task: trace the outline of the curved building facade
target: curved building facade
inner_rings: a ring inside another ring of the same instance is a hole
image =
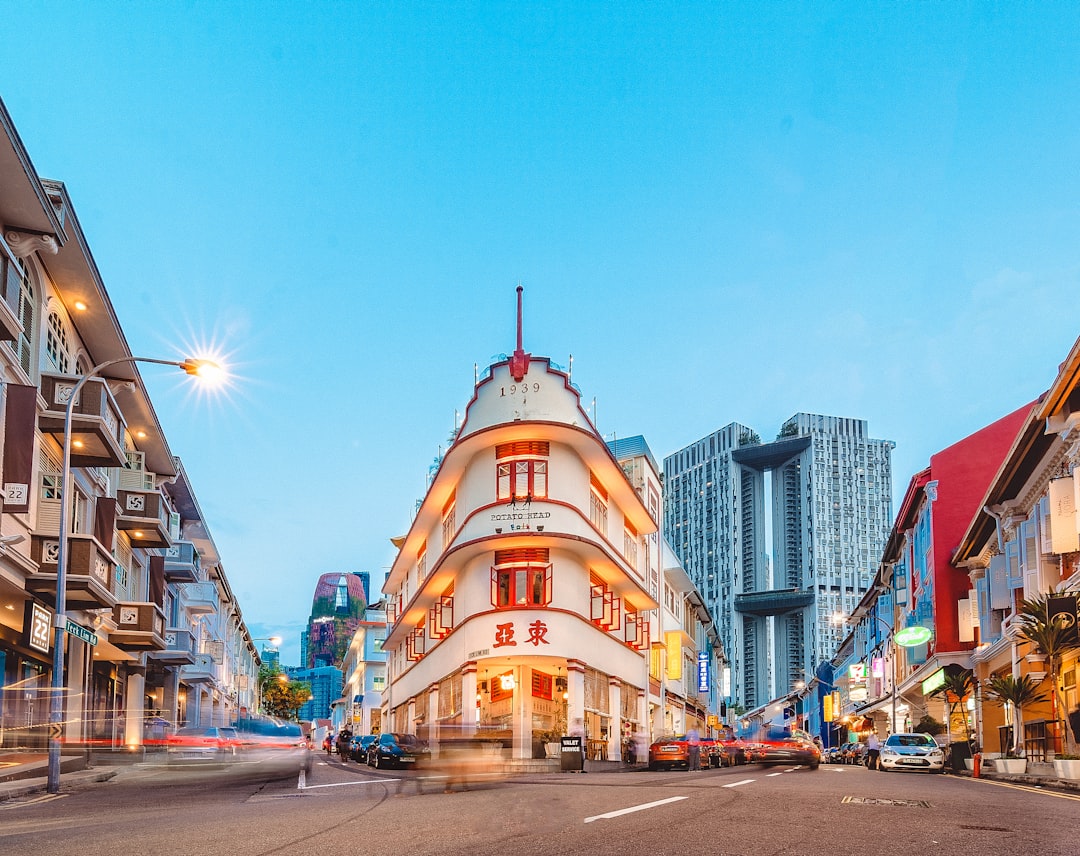
[[[565,733],[583,736],[593,757],[619,758],[621,734],[648,730],[649,650],[648,612],[659,607],[648,587],[649,535],[657,531],[656,521],[582,408],[579,394],[565,371],[521,350],[519,325],[518,348],[510,358],[492,364],[477,383],[459,432],[441,461],[382,588],[389,600],[391,627],[384,646],[388,654],[388,686],[383,698],[386,729],[432,734],[442,727],[473,729],[500,738],[516,759],[535,757],[539,743]]]

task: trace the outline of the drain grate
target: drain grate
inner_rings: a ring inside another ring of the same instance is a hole
[[[960,825],[959,829],[967,830],[1001,832],[1012,832],[1013,830],[1001,827],[976,825]]]
[[[879,798],[869,798],[863,797],[845,796],[842,800],[842,804],[871,805],[891,805],[896,806],[928,808],[930,805],[927,801]]]

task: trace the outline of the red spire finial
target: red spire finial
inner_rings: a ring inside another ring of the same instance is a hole
[[[517,288],[517,328],[516,347],[509,364],[511,374],[516,382],[520,382],[528,370],[530,355],[523,351],[522,342],[522,300],[523,286],[519,284]]]

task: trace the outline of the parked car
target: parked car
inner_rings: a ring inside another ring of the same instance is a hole
[[[225,763],[232,760],[240,750],[240,738],[235,728],[227,727],[209,727],[194,726],[180,728],[166,738],[166,749],[168,763],[197,762]]]
[[[376,741],[377,735],[370,734],[368,735],[355,735],[350,739],[349,756],[350,758],[361,763],[367,763],[368,750],[372,743]]]
[[[430,759],[430,750],[415,734],[385,732],[378,735],[377,739],[371,743],[368,750],[367,764],[378,769],[386,767],[413,767],[424,764]]]
[[[799,764],[808,766],[812,769],[817,769],[821,759],[821,751],[808,733],[803,730],[780,725],[771,725],[764,728],[759,741],[761,747],[754,752],[754,761],[762,765],[785,764]]]
[[[706,759],[702,757],[700,741],[693,740],[687,735],[680,735],[659,739],[650,745],[648,770],[671,769],[676,767],[686,770],[691,770],[691,745],[697,745],[699,761],[698,769],[707,765]]]
[[[924,770],[936,773],[943,772],[945,764],[944,752],[931,735],[920,733],[897,733],[889,736],[881,747],[876,768],[880,771],[907,770]]]

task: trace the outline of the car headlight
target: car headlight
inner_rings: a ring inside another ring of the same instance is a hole
[[[898,753],[894,750],[886,748],[879,751],[881,756],[894,757],[898,756]]]
[[[938,749],[937,750],[933,750],[929,753],[931,758],[943,758],[944,754],[942,750]]]

